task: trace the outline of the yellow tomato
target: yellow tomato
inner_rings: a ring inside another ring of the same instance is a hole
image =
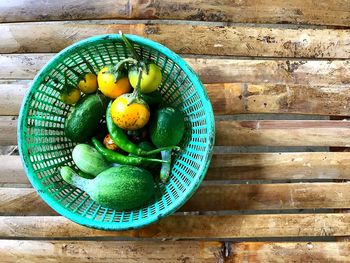
[[[147,72],[143,70],[141,74],[141,78],[140,89],[142,93],[150,93],[156,90],[159,86],[161,82],[162,78],[162,74],[160,68],[156,65],[152,63],[148,65],[147,64],[148,70],[148,75]],[[137,67],[133,67],[129,72],[128,75],[130,83],[133,88],[136,88],[138,81],[139,72]]]
[[[78,87],[83,93],[88,94],[95,92],[97,92],[96,91],[98,87],[97,82],[97,78],[95,74],[91,73],[85,73],[83,77],[78,83]]]
[[[121,96],[114,100],[111,106],[111,115],[113,122],[121,128],[127,130],[136,130],[141,128],[145,126],[149,120],[150,116],[150,111],[148,105],[140,100],[129,103],[132,98],[130,94],[125,94]]]
[[[102,68],[98,74],[97,79],[99,88],[102,93],[106,96],[110,98],[114,99],[118,97],[123,94],[130,92],[131,88],[129,81],[127,77],[127,76],[121,78],[117,80],[116,76],[113,73],[110,66],[109,66]]]
[[[79,101],[81,93],[79,89],[75,88],[71,88],[68,92],[61,92],[60,97],[62,101],[66,104],[67,104],[71,105],[77,103]]]

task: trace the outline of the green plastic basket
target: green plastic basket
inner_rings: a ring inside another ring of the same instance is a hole
[[[141,56],[152,60],[162,69],[163,77],[160,89],[164,99],[168,104],[181,110],[185,115],[186,128],[184,137],[180,145],[182,149],[175,158],[169,183],[162,189],[162,195],[152,201],[148,206],[132,211],[119,211],[103,207],[94,202],[86,193],[64,182],[58,172],[58,168],[65,165],[74,165],[71,155],[74,144],[64,136],[64,121],[71,107],[62,103],[59,98],[59,94],[64,82],[64,73],[67,68],[74,66],[82,72],[89,71],[86,62],[92,65],[97,71],[107,64],[115,63],[130,55],[119,35],[102,35],[86,39],[72,45],[63,50],[51,59],[36,76],[23,102],[20,113],[18,132],[18,141],[21,158],[28,178],[41,197],[58,213],[79,224],[95,228],[107,230],[120,230],[133,229],[148,225],[174,212],[187,201],[198,187],[204,177],[210,162],[214,143],[215,132],[213,111],[208,97],[198,77],[183,59],[167,48],[160,44],[147,39],[132,35],[126,35],[134,44],[136,50]],[[76,81],[71,73],[72,84]],[[60,84],[55,83],[54,79],[59,80]]]

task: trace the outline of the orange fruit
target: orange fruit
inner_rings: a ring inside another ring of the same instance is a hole
[[[97,79],[99,90],[106,96],[110,98],[114,99],[118,97],[123,94],[130,92],[131,88],[129,81],[127,76],[124,76],[118,79],[116,75],[112,73],[111,66],[107,66],[103,68],[102,68],[98,74]]]
[[[121,128],[127,130],[136,130],[141,128],[145,126],[149,120],[150,116],[150,112],[149,108],[147,104],[141,100],[137,100],[133,101],[131,94],[125,94],[121,96],[114,100],[111,106],[111,116],[115,124]]]

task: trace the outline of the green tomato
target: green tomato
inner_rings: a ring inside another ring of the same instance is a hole
[[[140,83],[141,92],[144,93],[150,93],[156,90],[159,86],[161,82],[162,78],[162,74],[160,68],[156,65],[152,63],[148,65],[148,73],[147,75],[146,71],[142,71],[141,84]],[[138,72],[137,68],[134,68],[130,70],[128,75],[130,84],[135,89],[138,81]]]

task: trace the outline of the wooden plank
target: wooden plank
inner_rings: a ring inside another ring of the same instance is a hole
[[[213,106],[215,114],[229,114],[252,113],[286,113],[332,115],[349,115],[350,111],[350,100],[349,102],[350,91],[349,87],[345,85],[339,86],[322,86],[300,85],[270,84],[228,83],[219,83],[217,84],[207,84],[206,88]]]
[[[240,262],[272,262],[297,262],[350,262],[348,254],[350,250],[350,242],[243,242],[241,243],[234,243],[230,245],[231,251],[232,252],[229,256],[225,258],[225,262],[229,263]]]
[[[294,183],[290,184],[256,184],[242,185],[238,184],[218,185],[204,185],[199,188],[194,195],[179,211],[207,211],[230,210],[238,210],[242,211],[253,210],[273,210],[296,209],[335,209],[350,208],[350,184],[346,183]],[[37,194],[33,188],[6,188],[0,188],[0,215],[57,215]]]
[[[204,215],[200,216],[190,215],[183,216],[179,215],[173,215],[154,224],[141,229],[126,231],[105,231],[84,227],[72,222],[65,218],[60,216],[41,216],[37,217],[27,216],[23,217],[7,216],[0,217],[0,236],[3,238],[13,237],[20,238],[24,237],[37,238],[48,238],[56,237],[67,238],[90,237],[119,237],[148,238],[181,238],[185,239],[206,238],[237,238],[260,237],[282,237],[325,236],[343,236],[350,235],[350,214],[344,214],[329,213],[325,214],[292,214],[250,215],[242,215],[212,216]]]
[[[342,29],[319,29],[262,27],[242,26],[227,26],[223,25],[215,26],[193,25],[183,24],[179,25],[161,24],[152,25],[139,23],[121,24],[113,21],[85,21],[38,23],[20,23],[0,24],[0,32],[2,39],[0,46],[0,53],[57,52],[78,41],[94,35],[105,34],[115,34],[121,31],[142,36],[158,42],[181,54],[248,56],[260,57],[325,58],[350,58],[350,30]],[[35,32],[35,42],[33,42],[32,32]]]
[[[165,242],[149,241],[76,241],[62,240],[64,241],[10,240],[0,240],[0,251],[3,263],[10,263],[18,261],[35,262],[39,261],[80,263],[90,259],[97,263],[110,262],[166,262],[230,262],[270,262],[272,258],[274,262],[350,262],[348,255],[350,248],[350,242],[245,242],[231,243],[228,247],[229,249],[228,254],[224,254],[221,242],[195,241],[169,241]]]
[[[57,213],[52,209],[41,199],[33,188],[5,188],[1,187],[0,190],[0,215],[16,215],[14,214],[23,215],[43,215],[43,211],[47,215],[57,215]]]
[[[199,75],[203,83],[267,83],[313,85],[342,85],[350,83],[350,60],[334,60],[330,61],[320,60],[281,60],[259,59],[254,60],[240,59],[204,58],[184,58]],[[0,79],[32,79],[40,68],[54,55],[52,54],[2,54],[0,57]]]
[[[298,179],[350,179],[350,154],[346,152],[320,152],[292,153],[287,152],[283,153],[278,153],[220,154],[214,154],[207,174],[205,180],[275,180]],[[30,184],[26,176],[19,156],[0,156],[0,163],[2,163],[2,168],[0,171],[0,183],[5,184]]]
[[[294,184],[262,184],[242,185],[238,184],[234,185],[208,185],[200,187],[191,199],[182,207],[181,211],[206,211],[229,210],[268,210],[299,209],[335,208],[350,207],[350,193],[350,184],[346,183],[296,183]]]
[[[350,153],[332,152],[317,152],[295,153],[283,152],[285,153],[273,153],[221,154],[214,154],[209,169],[205,178],[207,180],[274,180],[297,179],[350,179]]]
[[[10,156],[0,155],[0,162],[2,166],[2,168],[0,171],[0,184],[29,184],[29,182],[27,177],[25,173],[19,156]]]
[[[268,60],[223,59],[207,58],[185,58],[186,60],[200,76],[203,83],[220,83],[224,82],[261,83],[268,82],[286,84],[302,84],[325,85],[333,84],[338,85],[350,83],[350,71],[349,67],[350,63],[342,60],[328,61]],[[53,54],[10,54],[6,55],[0,54],[0,79],[30,79],[34,77],[38,70],[52,58]]]
[[[330,2],[325,0],[318,1],[316,6],[312,1],[307,1],[297,0],[292,2],[285,0],[275,1],[271,0],[257,1],[246,1],[234,2],[227,0],[216,2],[197,0],[189,2],[184,0],[154,0],[150,1],[136,0],[119,0],[118,2],[111,0],[100,1],[66,0],[50,2],[42,0],[35,1],[29,0],[24,1],[12,0],[0,2],[0,22],[27,21],[69,20],[82,19],[162,19],[215,21],[249,23],[285,23],[330,25],[349,26],[350,9],[346,1],[338,0]]]
[[[32,79],[37,73],[53,56],[53,54],[32,54],[28,55],[16,54],[9,54],[5,55],[0,55],[0,77],[3,79]]]
[[[215,145],[220,146],[333,146],[346,147],[350,146],[350,122],[344,121],[310,120],[273,120],[251,121],[216,121],[216,140]],[[17,144],[17,137],[16,133],[17,127],[17,121],[10,117],[0,117],[0,145],[13,145]]]
[[[350,84],[350,60],[344,60],[325,61],[317,60],[269,60],[227,59],[199,58],[186,59],[190,65],[199,75],[202,82],[207,83],[239,82],[246,83],[267,83],[290,84],[309,84],[313,85],[346,84]],[[0,77],[2,71],[0,66]]]
[[[223,262],[222,243],[218,242],[192,241],[162,242],[158,241],[66,241],[68,240],[60,241],[8,240],[0,240],[0,252],[3,263],[22,262],[37,262],[41,261],[48,262],[57,263],[61,262],[80,263],[86,262],[86,260],[97,263],[118,262],[122,263],[141,262],[160,262],[164,263],[177,262]]]
[[[240,83],[219,83],[215,84],[206,84],[205,86],[211,100],[215,114],[220,115],[248,113],[284,113],[311,114],[339,116],[343,116],[350,115],[350,87],[346,85],[313,86],[311,85],[260,84]],[[0,115],[17,115],[25,93],[31,81],[27,80],[20,81],[16,81],[0,82]]]
[[[229,145],[234,146],[346,146],[346,147],[350,146],[350,122],[345,121],[341,121],[289,120],[265,120],[261,121],[216,121],[216,139],[215,144],[219,146]]]
[[[13,145],[17,145],[17,126],[18,120],[17,122],[17,117],[8,117],[0,116],[0,145],[2,146]]]
[[[18,115],[20,107],[24,97],[25,93],[28,89],[29,81],[12,81],[14,82],[6,83],[1,83],[0,81],[0,115]]]

